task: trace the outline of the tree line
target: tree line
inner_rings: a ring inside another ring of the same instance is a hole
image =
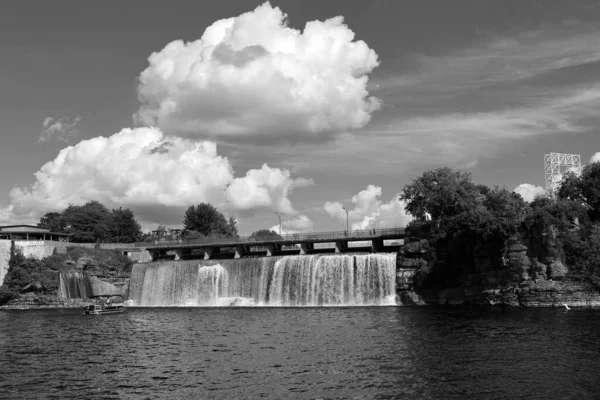
[[[158,239],[155,235],[143,232],[132,210],[120,208],[110,210],[99,201],[91,201],[82,205],[70,205],[61,212],[50,212],[45,214],[38,223],[39,227],[48,229],[52,232],[69,234],[71,242],[84,243],[98,243],[102,242],[121,243],[130,243],[138,241],[148,241]],[[228,218],[209,203],[201,203],[197,205],[190,205],[184,213],[182,239],[194,239],[208,237],[239,237],[237,222],[233,216]],[[281,238],[278,234],[270,230],[262,229],[252,233],[251,237],[264,238]],[[167,231],[164,226],[159,225],[157,232],[163,232],[162,237]]]
[[[462,242],[462,256],[467,257],[476,242],[482,242],[495,252],[497,260],[504,254],[511,239],[518,238],[534,243],[552,231],[556,239],[556,250],[565,260],[574,278],[589,279],[600,286],[600,209],[600,162],[586,165],[579,176],[572,173],[566,173],[556,194],[538,196],[528,205],[519,194],[502,187],[490,187],[472,182],[470,174],[444,167],[425,172],[403,188],[399,199],[406,202],[406,211],[415,218],[407,227],[409,235],[428,239],[433,246],[445,244],[456,250]]]

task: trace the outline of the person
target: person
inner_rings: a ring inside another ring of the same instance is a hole
[[[111,303],[110,298],[111,297],[107,298],[106,303],[107,306],[110,306]]]

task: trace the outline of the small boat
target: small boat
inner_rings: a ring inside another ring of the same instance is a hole
[[[111,304],[110,299],[112,297],[123,297],[119,295],[101,295],[99,296],[93,296],[98,298],[105,299],[99,304],[94,304],[88,305],[84,307],[84,314],[89,315],[94,315],[111,314],[122,313],[125,311],[125,307],[121,304]]]

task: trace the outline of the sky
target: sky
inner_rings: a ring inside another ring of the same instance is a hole
[[[266,2],[245,0],[88,2],[68,1],[39,2],[27,0],[6,2],[0,20],[0,225],[37,222],[43,214],[96,199],[110,208],[131,208],[146,231],[160,224],[181,228],[186,207],[208,201],[227,216],[235,216],[243,236],[259,229],[278,229],[280,214],[284,233],[339,230],[364,229],[403,226],[410,220],[397,196],[404,186],[425,171],[446,165],[472,174],[474,182],[514,189],[529,201],[544,188],[544,154],[552,152],[580,154],[583,163],[600,159],[600,1],[521,0],[425,1],[286,0]]]

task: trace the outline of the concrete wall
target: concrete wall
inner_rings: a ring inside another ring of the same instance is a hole
[[[48,243],[53,243],[55,242],[37,241],[15,241],[15,246],[20,249],[25,257],[32,257],[40,260],[53,254],[54,251],[57,246]]]
[[[8,262],[10,257],[10,253],[11,241],[9,240],[0,240],[0,285],[1,285],[7,272],[8,268]]]

